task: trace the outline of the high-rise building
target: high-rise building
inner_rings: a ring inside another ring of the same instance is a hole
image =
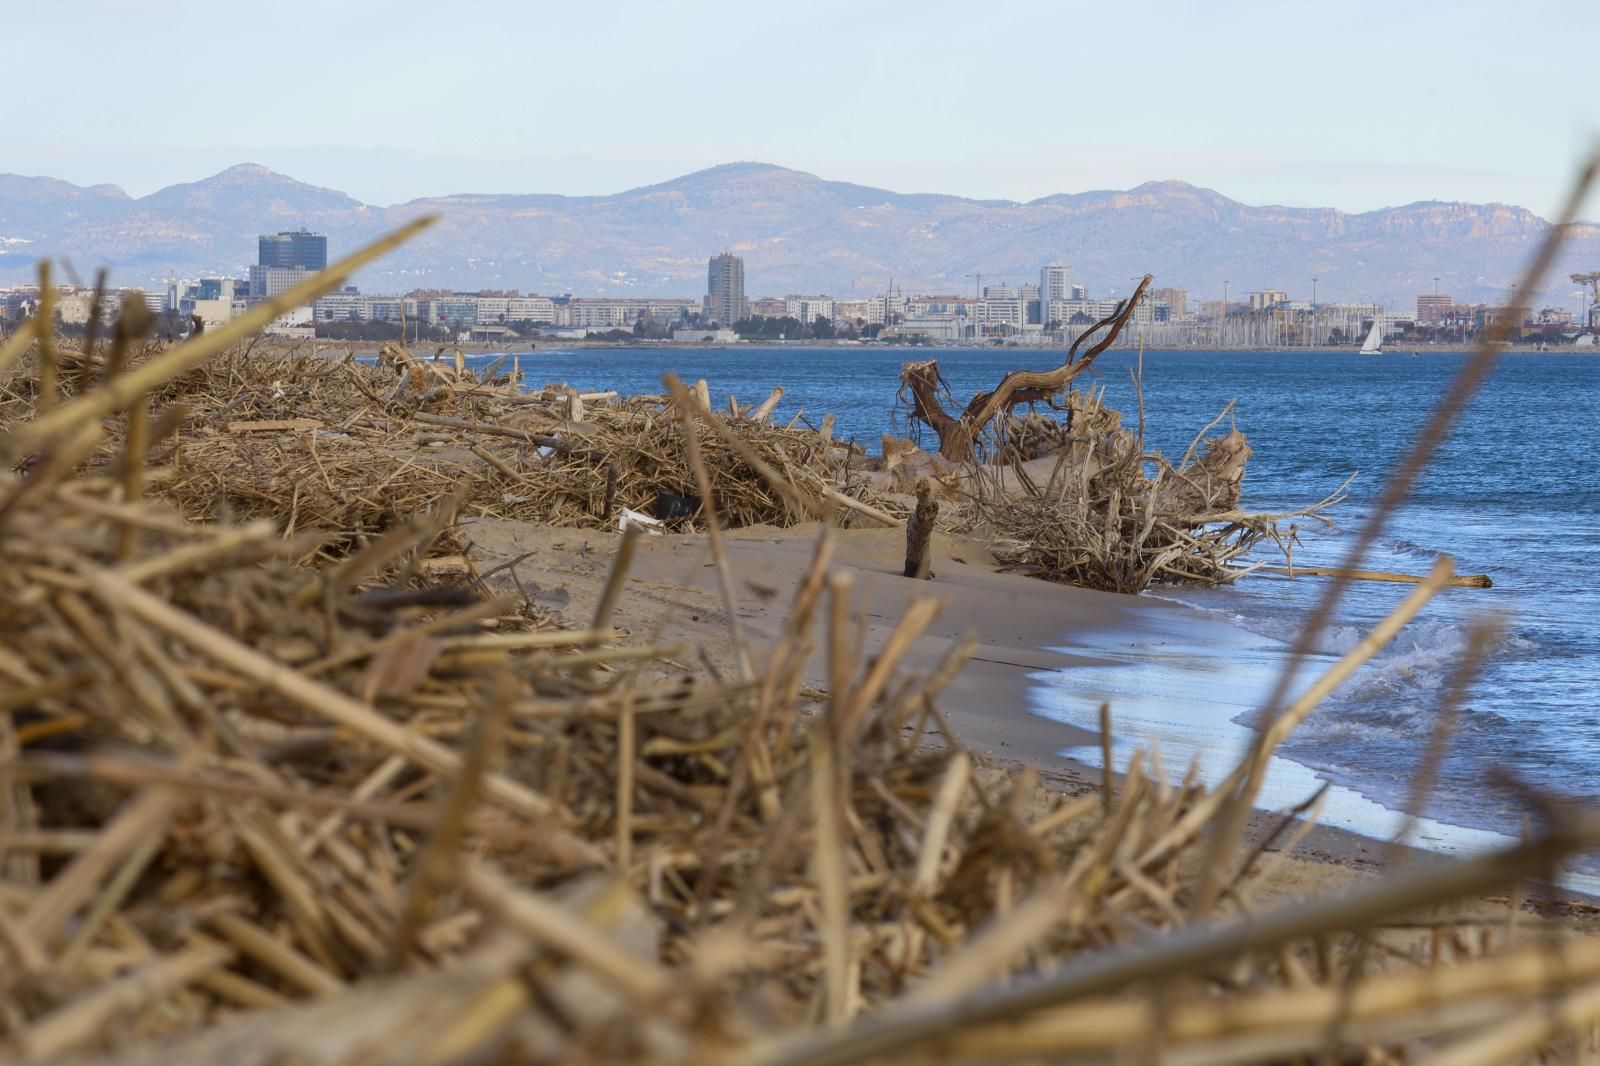
[[[302,230],[259,236],[258,266],[285,268],[299,267],[307,271],[319,271],[327,268],[327,240],[325,236]]]
[[[1453,301],[1449,295],[1439,294],[1425,294],[1417,296],[1416,305],[1417,320],[1425,324],[1436,325],[1450,317]]]
[[[1041,267],[1038,298],[1046,303],[1053,300],[1068,300],[1073,298],[1072,293],[1071,271],[1068,266],[1061,264],[1051,264]]]
[[[726,328],[749,316],[749,306],[745,293],[743,259],[727,253],[709,258],[708,266],[708,286],[703,309],[705,317]]]
[[[1160,288],[1151,291],[1151,297],[1158,303],[1164,303],[1169,306],[1171,318],[1180,319],[1186,316],[1188,312],[1187,297],[1187,290],[1175,288]]]

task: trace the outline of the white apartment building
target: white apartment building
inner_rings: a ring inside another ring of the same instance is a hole
[[[577,298],[569,301],[565,308],[566,320],[563,324],[578,328],[595,328],[608,329],[631,328],[638,316],[638,310],[628,301]]]
[[[249,269],[250,297],[255,298],[270,298],[275,297],[291,289],[306,279],[307,271],[301,267],[275,267],[252,265]]]
[[[965,328],[965,317],[952,314],[927,314],[923,315],[907,315],[895,329],[901,336],[922,336],[931,341],[950,341],[962,339]]]
[[[405,297],[373,295],[368,297],[365,308],[366,316],[369,320],[401,322],[399,321],[413,322],[418,320],[418,302],[414,299]]]
[[[1021,329],[1027,322],[1026,303],[1017,289],[1006,286],[986,286],[983,290],[983,299],[976,304],[976,321],[980,326],[1005,325]]]
[[[510,298],[479,296],[477,300],[477,308],[476,323],[480,325],[499,325],[511,320],[508,314],[510,302]]]
[[[530,322],[553,325],[556,321],[556,309],[553,301],[548,298],[536,296],[510,298],[507,302],[506,317],[507,322]]]
[[[1068,300],[1049,300],[1044,306],[1044,322],[1054,321],[1064,325],[1070,323],[1075,314],[1084,314],[1092,321],[1098,321],[1115,313],[1118,301],[1113,299],[1103,300],[1091,300],[1079,298]],[[1146,301],[1141,301],[1141,310],[1145,310]]]
[[[314,320],[319,321],[342,321],[363,320],[368,317],[364,312],[368,298],[357,293],[338,292],[327,294],[317,299],[312,306]]]
[[[906,309],[906,298],[902,295],[898,295],[890,291],[879,296],[870,301],[866,317],[868,324],[884,324],[892,322],[895,318],[904,314]]]
[[[1061,264],[1050,264],[1041,268],[1038,297],[1044,303],[1057,300],[1067,300],[1072,298],[1071,270],[1068,266]]]
[[[562,308],[553,308],[556,324],[581,328],[632,328],[642,315],[647,315],[663,324],[670,324],[700,309],[700,302],[690,299],[663,298],[659,299],[637,298],[573,298]]]
[[[785,316],[794,318],[804,325],[810,325],[820,318],[826,318],[831,321],[835,316],[835,301],[826,296],[811,296],[789,295],[785,297]]]

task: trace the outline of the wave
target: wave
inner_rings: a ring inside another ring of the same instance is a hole
[[[1401,537],[1383,538],[1379,543],[1382,548],[1397,556],[1423,559],[1431,561],[1436,560],[1444,553],[1440,551]]]

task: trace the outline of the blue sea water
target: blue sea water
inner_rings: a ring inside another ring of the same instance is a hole
[[[1423,573],[1442,552],[1454,556],[1457,572],[1489,574],[1492,590],[1449,589],[1292,736],[1283,753],[1303,767],[1390,809],[1401,806],[1432,727],[1441,691],[1473,620],[1498,613],[1505,626],[1468,699],[1426,810],[1446,823],[1515,834],[1527,805],[1490,776],[1496,766],[1539,789],[1600,801],[1600,400],[1600,356],[1507,354],[1364,565],[1374,569]],[[1298,563],[1338,563],[1384,480],[1467,357],[1454,354],[1367,356],[1339,353],[1156,351],[1142,355],[1148,444],[1176,459],[1197,431],[1233,401],[1233,419],[1255,448],[1245,483],[1245,506],[1259,510],[1290,510],[1319,499],[1359,471],[1332,531],[1302,523]],[[519,356],[526,380],[637,392],[659,392],[664,371],[708,379],[715,402],[761,400],[774,384],[786,388],[778,417],[837,415],[837,432],[876,450],[882,433],[908,434],[904,406],[895,403],[899,365],[914,353],[881,348],[741,348],[543,350]],[[1206,678],[1260,690],[1280,664],[1286,646],[1324,585],[1316,579],[1251,578],[1228,590],[1161,588],[1152,594],[1179,601],[1226,625],[1231,636],[1177,655]],[[1059,353],[1023,350],[919,350],[915,358],[935,357],[961,402],[1017,366],[1047,366]],[[1320,645],[1311,672],[1348,648],[1404,595],[1408,586],[1356,582]],[[1110,404],[1134,421],[1133,352],[1103,354],[1091,374]],[[1092,714],[1099,693],[1072,693],[1081,680],[1066,676],[1046,681],[1060,690],[1039,709],[1076,720]]]

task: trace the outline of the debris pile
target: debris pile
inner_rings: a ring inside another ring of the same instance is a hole
[[[675,530],[703,524],[701,499],[677,438],[677,424],[666,397],[584,398],[568,388],[521,392],[514,373],[497,366],[475,374],[460,359],[418,359],[391,344],[381,362],[231,349],[154,390],[148,400],[157,438],[144,477],[149,493],[172,502],[191,519],[235,523],[268,517],[289,533],[307,528],[338,532],[347,540],[389,530],[440,496],[462,490],[462,513],[593,528],[615,528],[623,507],[654,516]],[[700,445],[723,523],[734,526],[765,524],[786,526],[838,510],[837,523],[895,524],[894,504],[850,479],[851,449],[812,429],[772,425],[769,409],[742,409],[699,424]],[[14,363],[8,395],[0,403],[0,429],[24,415],[33,401],[36,361]],[[782,473],[793,494],[779,495],[757,470],[763,464]],[[124,439],[113,426],[98,457],[109,463]]]
[[[1284,514],[1251,513],[1240,509],[1241,485],[1252,449],[1236,427],[1203,441],[1231,412],[1226,411],[1200,433],[1178,464],[1145,447],[1142,422],[1135,432],[1122,426],[1120,413],[1105,407],[1100,390],[1071,388],[1128,323],[1152,278],[1146,276],[1132,297],[1075,341],[1062,365],[1050,371],[1011,371],[993,390],[979,393],[955,416],[945,410],[950,393],[935,360],[905,365],[901,375],[901,396],[914,420],[934,430],[941,444],[936,455],[886,438],[883,485],[901,491],[925,477],[939,484],[947,497],[966,504],[962,528],[985,536],[1002,564],[1048,580],[1108,591],[1137,593],[1156,583],[1224,584],[1260,566],[1239,564],[1262,539],[1273,539],[1289,558],[1295,542],[1294,528],[1281,525],[1294,517],[1326,521],[1323,513],[1343,499],[1343,487],[1310,507]],[[1042,404],[1063,416],[1057,419],[1017,408]],[[1077,346],[1098,336],[1081,358]]]

